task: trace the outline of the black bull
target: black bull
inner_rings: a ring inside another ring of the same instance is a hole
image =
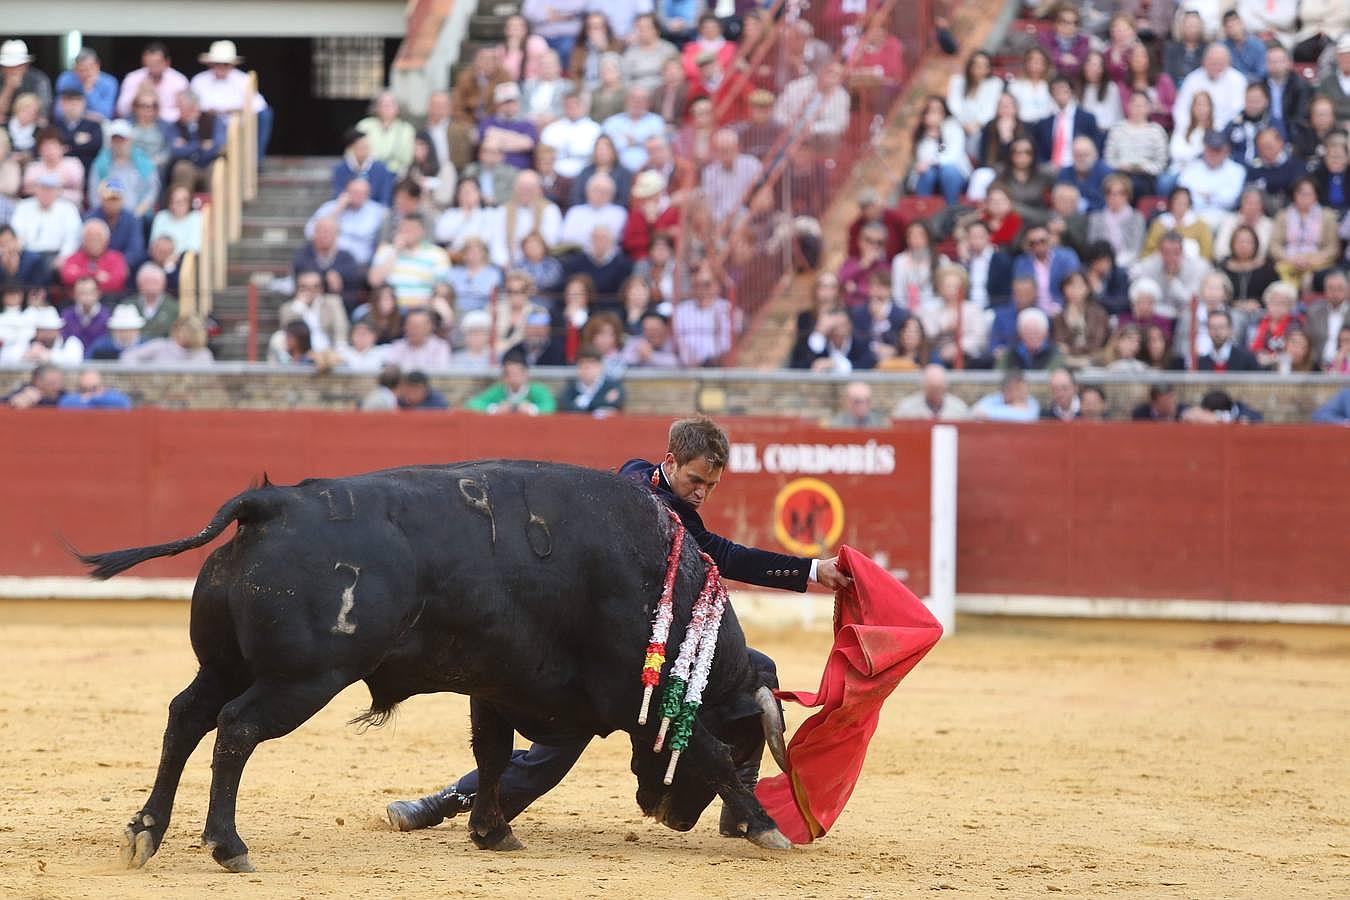
[[[659,715],[636,725],[642,690],[640,673],[674,527],[664,507],[643,487],[609,473],[558,464],[498,461],[397,469],[283,487],[266,484],[232,498],[198,535],[168,544],[79,557],[98,578],[107,578],[146,560],[203,546],[237,521],[237,534],[209,555],[195,582],[189,636],[201,668],[170,706],[159,768],[151,795],[124,833],[123,862],[138,867],[156,852],[168,827],[176,788],[188,756],[211,729],[217,728],[204,844],[227,870],[248,872],[252,867],[235,825],[235,802],[243,768],[258,743],[290,733],[356,680],[366,681],[373,703],[359,721],[380,724],[399,702],[415,694],[448,691],[470,695],[472,743],[481,783],[468,824],[478,847],[508,850],[520,846],[500,812],[496,788],[512,748],[512,730],[545,743],[624,731],[631,734],[638,803],[643,812],[678,830],[691,829],[714,796],[721,796],[755,843],[776,849],[789,846],[767,813],[736,777],[735,768],[762,751],[765,735],[782,763],[782,723],[747,656],[744,634],[730,606],[723,619],[714,665],[693,735],[670,788],[661,783],[668,754],[651,751]],[[690,539],[680,557],[668,656],[673,660],[707,569]]]

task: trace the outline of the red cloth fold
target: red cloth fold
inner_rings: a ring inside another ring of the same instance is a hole
[[[871,737],[877,728],[883,702],[940,638],[943,629],[935,618],[906,587],[860,552],[844,545],[839,554],[840,568],[854,578],[852,586],[836,593],[834,641],[818,692],[778,691],[778,697],[821,709],[799,727],[788,746],[789,772],[760,781],[755,794],[786,836],[795,843],[808,843],[825,834],[841,814],[857,782]]]

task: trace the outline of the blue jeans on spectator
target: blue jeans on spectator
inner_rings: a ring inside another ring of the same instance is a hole
[[[1158,175],[1155,190],[1157,196],[1167,197],[1178,184],[1180,173],[1169,168]]]
[[[258,113],[257,122],[258,143],[257,156],[260,163],[266,155],[266,150],[269,143],[274,121],[274,111],[269,105]]]
[[[947,165],[933,165],[918,177],[914,191],[918,196],[932,196],[940,191],[948,205],[956,205],[965,186],[966,178],[956,167]]]
[[[549,48],[557,52],[561,61],[564,71],[566,71],[571,53],[578,39],[577,35],[544,38]]]

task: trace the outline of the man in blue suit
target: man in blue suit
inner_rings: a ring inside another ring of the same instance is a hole
[[[969,280],[968,298],[989,307],[1007,303],[1011,295],[1013,259],[992,243],[988,223],[976,218],[965,225],[965,239],[960,246],[960,264],[966,270]]]
[[[833,590],[846,586],[851,580],[837,569],[837,559],[808,559],[742,546],[706,529],[699,512],[721,480],[729,457],[729,443],[724,431],[706,416],[675,421],[670,430],[667,451],[659,464],[635,458],[624,464],[619,473],[641,484],[676,514],[697,546],[711,557],[726,578],[760,586],[804,592],[810,580]],[[500,797],[503,814],[508,822],[563,779],[589,743],[589,738],[560,747],[535,743],[527,750],[515,750],[501,780]],[[391,823],[402,832],[430,827],[471,808],[477,785],[476,770],[440,791],[417,800],[390,803],[387,810]],[[750,649],[751,660],[767,684],[777,686],[776,668],[767,656]],[[743,783],[752,789],[758,777],[758,753],[755,762],[738,773]],[[721,833],[738,837],[737,823],[728,820],[724,812]],[[756,707],[744,710],[745,716],[759,716],[760,710]]]
[[[1014,261],[1013,272],[1014,281],[1028,277],[1036,283],[1036,304],[1050,315],[1057,314],[1062,306],[1061,282],[1069,274],[1081,268],[1080,260],[1072,250],[1052,245],[1049,231],[1043,225],[1028,230],[1024,243],[1024,252]]]
[[[1100,151],[1103,140],[1094,115],[1080,108],[1076,101],[1071,82],[1063,76],[1057,76],[1051,80],[1049,89],[1055,106],[1055,112],[1034,124],[1033,137],[1037,150],[1037,159],[1041,164],[1050,163],[1058,170],[1072,165],[1072,148],[1075,137],[1089,137]]]
[[[348,182],[358,177],[367,180],[371,187],[371,198],[383,206],[391,205],[397,178],[382,162],[374,158],[369,146],[369,140],[365,134],[353,128],[347,132],[344,138],[344,154],[342,160],[334,167],[332,179],[334,199],[342,194]]]

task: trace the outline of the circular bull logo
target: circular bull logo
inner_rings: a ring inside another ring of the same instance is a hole
[[[823,556],[837,543],[842,534],[844,525],[844,508],[838,493],[827,483],[815,478],[800,478],[790,482],[780,489],[774,501],[774,531],[779,542],[789,551],[798,555],[812,557]]]

